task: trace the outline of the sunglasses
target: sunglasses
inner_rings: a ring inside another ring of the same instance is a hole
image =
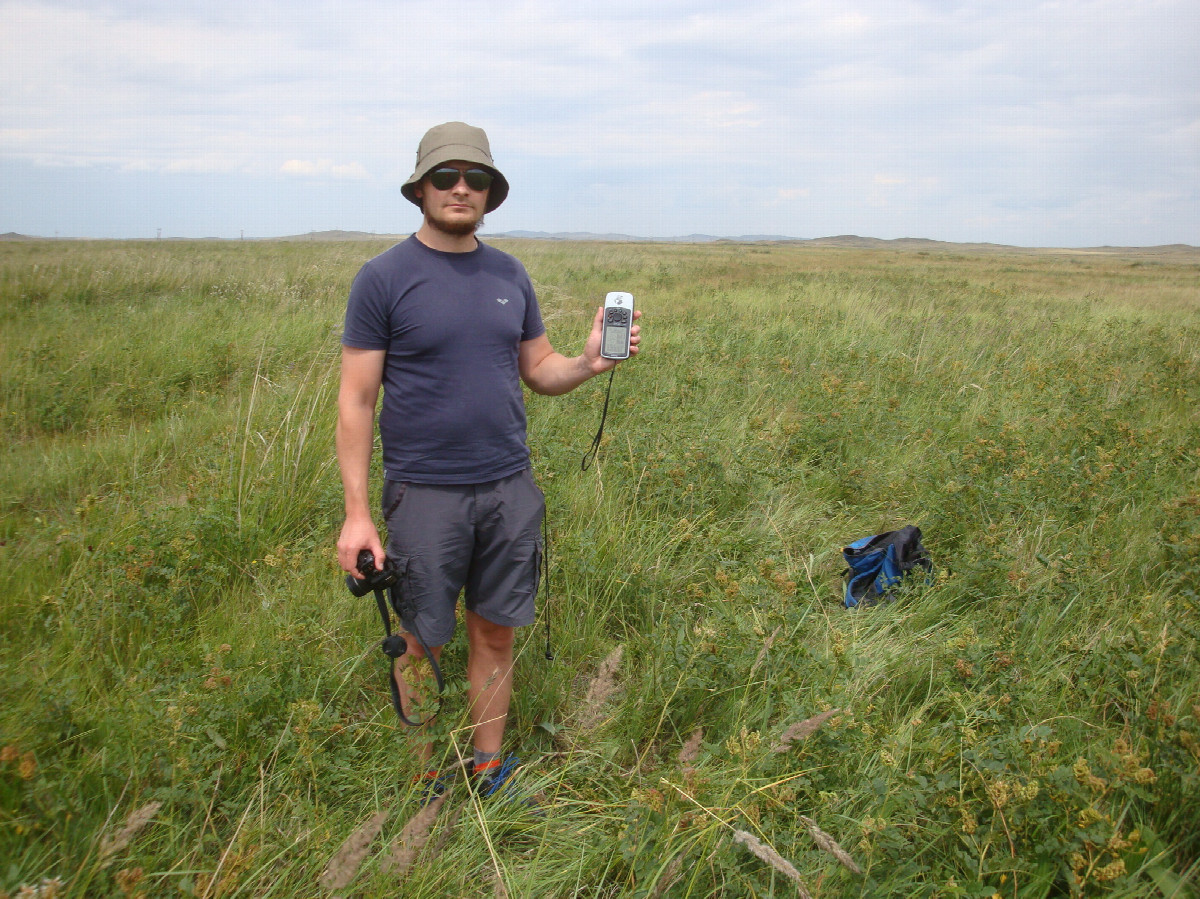
[[[460,177],[465,178],[468,188],[474,191],[484,191],[489,188],[493,180],[493,175],[486,170],[474,168],[465,171],[451,167],[443,167],[435,170],[428,175],[430,184],[437,190],[442,191],[450,190],[458,184]]]

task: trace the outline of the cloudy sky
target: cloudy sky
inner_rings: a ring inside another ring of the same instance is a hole
[[[315,0],[302,4],[263,0],[0,0],[0,232],[85,237],[268,237],[331,229],[402,233],[416,229],[419,213],[399,195],[423,131],[442,120],[463,120],[485,127],[513,192],[484,230],[590,231],[661,237],[691,234],[910,237],[1046,246],[1200,244],[1200,0],[760,0],[756,3],[703,0],[442,0]]]

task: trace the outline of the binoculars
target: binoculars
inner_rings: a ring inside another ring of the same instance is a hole
[[[349,574],[345,578],[347,587],[354,596],[360,597],[377,590],[386,590],[396,583],[399,573],[393,562],[390,558],[385,558],[383,569],[376,569],[374,556],[370,551],[364,549],[359,554],[357,560],[357,568],[366,575],[362,580]]]

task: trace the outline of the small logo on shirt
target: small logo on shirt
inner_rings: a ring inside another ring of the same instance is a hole
[[[508,298],[498,297],[496,301],[501,304],[504,305],[508,303],[509,302]]]

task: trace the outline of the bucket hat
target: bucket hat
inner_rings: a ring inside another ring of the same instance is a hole
[[[448,122],[429,129],[421,140],[417,152],[417,162],[414,172],[401,188],[402,195],[417,206],[422,204],[415,191],[421,180],[435,168],[454,160],[477,164],[489,170],[495,177],[490,187],[484,211],[489,213],[498,207],[505,199],[509,190],[508,182],[493,162],[486,133],[482,129],[459,122]]]

